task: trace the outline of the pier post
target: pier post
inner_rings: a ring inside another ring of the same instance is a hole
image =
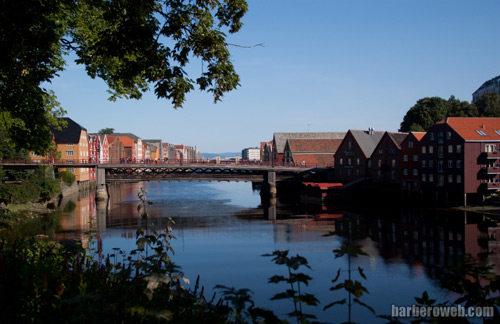
[[[96,183],[97,181],[96,188],[96,201],[104,201],[108,199],[108,196],[105,183],[105,170],[104,168],[100,168],[96,165]]]
[[[274,171],[267,171],[264,175],[264,183],[267,190],[268,190],[269,196],[272,200],[273,197],[275,199],[277,195],[276,182],[276,172]]]

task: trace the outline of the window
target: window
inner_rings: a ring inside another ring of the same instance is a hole
[[[408,175],[408,169],[404,168],[406,169],[403,169],[403,175],[406,176]]]
[[[432,154],[434,150],[433,151],[433,146],[429,146],[429,153]]]
[[[429,178],[428,176],[429,180],[429,182],[434,182],[434,179],[433,174],[429,174]]]
[[[435,139],[434,133],[430,133],[430,140],[432,141],[436,140]]]
[[[448,153],[453,153],[453,145],[448,145]]]
[[[413,141],[409,140],[411,141],[408,141],[408,148],[413,148]]]
[[[352,165],[351,158],[348,158],[348,164],[349,166]]]
[[[340,158],[340,162],[339,160],[341,166],[342,164],[343,166],[343,158]]]
[[[451,139],[451,132],[449,131],[447,132],[446,133],[446,139],[449,140]]]
[[[438,144],[443,144],[444,140],[443,132],[439,132],[438,135]]]
[[[499,135],[500,135],[500,130],[495,130],[494,132]]]
[[[413,161],[416,162],[418,161],[418,156],[419,155],[415,154],[413,156]]]
[[[404,154],[406,155],[403,155],[403,161],[406,162],[408,161],[408,155]]]
[[[453,183],[453,175],[448,175],[448,183]]]
[[[476,130],[477,133],[482,136],[489,136],[482,130]]]
[[[359,167],[360,164],[360,160],[361,159],[357,158],[356,163]]]
[[[422,181],[425,182],[426,182],[427,179],[426,174],[422,174]]]
[[[70,146],[74,146],[74,143],[68,143],[65,145]]]
[[[368,160],[367,165],[368,168],[371,168],[371,160]]]
[[[413,176],[418,176],[418,169],[413,169]]]
[[[391,171],[391,180],[395,180],[395,171]]]
[[[495,150],[495,145],[493,144],[486,144],[485,147],[485,152],[494,152]]]
[[[462,179],[461,181],[461,175],[456,175],[456,183],[461,183]]]
[[[383,154],[383,150],[381,149],[379,149],[378,152],[379,154]]]
[[[433,168],[433,160],[429,160],[428,164],[429,168]]]
[[[396,166],[396,161],[397,160],[393,159],[391,164],[392,168],[395,168]]]
[[[72,151],[66,151],[66,155],[69,156],[74,156],[74,151],[70,150]]]
[[[444,169],[444,161],[440,160],[439,162],[438,160],[438,172],[442,173]]]
[[[422,160],[421,166],[423,167],[421,168],[425,168],[426,166],[426,160]]]
[[[382,160],[378,160],[378,167],[380,168],[382,165]]]
[[[395,149],[391,149],[390,152],[390,154],[395,154],[396,152],[396,150]]]
[[[436,185],[440,186],[444,186],[444,175],[439,175],[438,178],[438,184]]]
[[[421,148],[423,154],[427,153],[426,152],[426,147],[424,146],[422,146],[422,150]]]
[[[456,153],[461,153],[462,149],[462,146],[460,145],[456,145]]]
[[[456,160],[456,168],[462,168],[461,164],[461,160]]]
[[[453,160],[448,160],[448,168],[451,168],[449,169],[453,168]]]
[[[442,146],[438,146],[438,158],[443,158],[444,154],[444,147]]]

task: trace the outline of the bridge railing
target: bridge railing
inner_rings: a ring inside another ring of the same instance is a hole
[[[133,164],[156,165],[180,165],[184,164],[197,165],[232,165],[251,166],[274,167],[286,167],[309,168],[313,167],[320,168],[324,168],[333,167],[333,164],[315,164],[313,165],[305,163],[279,162],[281,163],[264,161],[232,160],[222,160],[218,161],[214,159],[201,159],[185,160],[171,159],[155,160],[147,159],[143,160],[129,159],[121,159],[100,161],[100,160],[91,158],[87,159],[37,159],[35,158],[30,160],[22,159],[6,159],[0,160],[0,164],[15,164],[24,165],[47,164],[70,165],[79,164],[105,165],[114,164]]]

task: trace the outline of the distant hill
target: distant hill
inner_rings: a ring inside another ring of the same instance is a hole
[[[202,153],[205,159],[211,159],[216,158],[217,155],[219,155],[221,159],[230,158],[234,158],[237,154],[241,159],[241,152],[237,152],[235,153],[231,152],[228,152],[224,153]]]

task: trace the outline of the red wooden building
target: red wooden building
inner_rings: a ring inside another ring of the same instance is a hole
[[[448,195],[463,196],[465,205],[467,202],[467,195],[474,194],[481,196],[493,191],[500,189],[500,155],[499,151],[500,145],[500,118],[485,118],[449,117],[431,127],[420,142],[421,160],[421,187],[423,191],[434,192],[437,197],[448,199]]]

